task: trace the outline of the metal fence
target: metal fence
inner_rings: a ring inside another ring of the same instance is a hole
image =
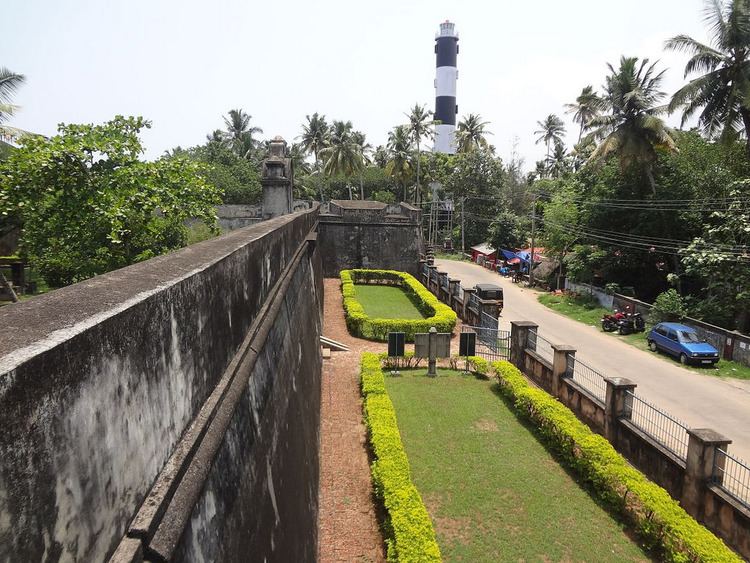
[[[476,355],[491,361],[505,360],[509,360],[510,338],[510,332],[491,328],[462,325],[462,332],[472,332],[477,334],[476,349]]]
[[[476,293],[472,292],[470,295],[469,303],[469,307],[477,311],[481,310],[480,309],[480,304],[479,299]]]
[[[680,458],[686,461],[689,437],[687,425],[681,421],[629,391],[626,391],[626,396],[629,400],[630,406],[630,422],[655,439],[665,447]]]
[[[551,364],[553,362],[554,352],[550,342],[538,334],[537,330],[529,330],[527,338],[527,348],[535,351],[540,356]]]
[[[566,375],[569,377],[599,400],[604,402],[606,398],[606,382],[603,375],[586,364],[571,354],[567,354],[567,362]]]
[[[750,466],[745,462],[728,454],[725,450],[717,448],[714,458],[713,469],[713,482],[720,486],[723,490],[732,496],[750,509]]]
[[[443,276],[442,277],[441,281],[441,285],[447,292],[449,289],[449,278],[447,274]]]

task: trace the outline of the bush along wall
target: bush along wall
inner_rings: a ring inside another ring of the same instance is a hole
[[[372,340],[386,341],[389,332],[404,332],[406,341],[413,342],[415,333],[425,333],[433,326],[440,332],[452,332],[457,319],[456,313],[449,307],[442,303],[417,280],[408,273],[389,270],[375,270],[355,269],[353,270],[342,270],[340,274],[347,327],[350,333],[355,336]],[[378,319],[369,317],[361,304],[356,298],[355,283],[396,285],[401,287],[407,294],[417,308],[426,318],[413,320],[409,319]]]
[[[385,509],[384,536],[386,544],[388,561],[409,563],[416,562],[432,563],[442,560],[431,520],[419,493],[411,480],[409,463],[401,440],[393,405],[387,394],[379,354],[363,353],[361,363],[361,389],[364,400],[364,412],[369,441],[375,458],[371,466],[375,496],[382,502]]]
[[[741,558],[732,551],[718,538],[695,520],[663,489],[649,480],[626,461],[606,439],[594,433],[567,408],[544,391],[531,386],[521,372],[512,364],[503,361],[492,363],[503,395],[511,401],[519,415],[531,421],[538,429],[543,439],[579,476],[592,485],[596,493],[609,507],[632,523],[636,531],[648,548],[658,551],[663,560],[674,562],[742,562]]]

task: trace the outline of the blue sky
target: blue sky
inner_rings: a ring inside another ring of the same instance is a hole
[[[563,103],[573,101],[583,86],[603,84],[607,62],[616,62],[622,54],[658,59],[669,69],[663,87],[669,94],[683,84],[684,55],[663,52],[663,40],[682,32],[706,41],[702,0],[632,0],[628,3],[588,0],[518,2],[438,1],[323,2],[288,0],[283,3],[230,0],[10,0],[0,22],[0,65],[27,75],[27,82],[14,99],[22,108],[9,124],[44,134],[53,134],[59,122],[102,122],[117,114],[145,116],[154,126],[143,136],[150,159],[177,145],[185,147],[202,143],[207,133],[222,126],[222,115],[235,106],[245,109],[268,138],[280,134],[289,141],[299,134],[305,115],[317,111],[332,119],[350,119],[374,146],[385,142],[389,128],[406,121],[404,114],[416,101],[434,107],[434,37],[441,20],[455,21],[460,37],[458,100],[460,114],[477,113],[490,122],[491,140],[500,155],[508,159],[515,140],[528,170],[544,153],[544,146],[533,143],[536,122],[552,112],[563,116]],[[570,143],[575,141],[578,129],[567,117]],[[676,126],[680,119],[674,115],[668,121]]]

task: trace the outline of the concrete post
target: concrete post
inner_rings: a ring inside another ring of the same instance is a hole
[[[455,305],[458,292],[458,286],[460,286],[460,280],[453,279],[449,278],[449,292],[450,294],[449,303],[448,303],[451,308],[455,310]]]
[[[435,326],[430,328],[428,335],[428,371],[427,375],[430,377],[437,377],[436,366],[437,344],[436,340],[437,338],[437,331]]]
[[[697,519],[703,519],[705,506],[704,499],[713,474],[714,463],[717,449],[720,448],[726,451],[728,446],[732,441],[710,429],[693,429],[688,431],[689,437],[685,478],[683,484],[681,503],[687,512]],[[716,460],[718,466],[722,467],[726,459],[720,455]]]
[[[474,288],[464,288],[464,300],[462,306],[461,318],[466,322],[470,321],[469,320],[469,312],[468,308],[471,295],[477,290]]]
[[[524,349],[525,351],[529,331],[538,329],[538,324],[528,321],[511,321],[510,354],[509,356],[510,362],[523,372],[524,370]]]
[[[422,280],[423,285],[427,286],[427,280],[425,274],[425,267],[424,267],[427,263],[428,262],[424,259],[420,259],[418,262],[418,266],[419,278],[421,282]]]
[[[620,418],[630,419],[632,411],[632,399],[626,392],[633,393],[637,385],[630,380],[623,378],[615,377],[617,378],[605,378],[606,386],[605,409],[605,436],[610,443],[617,448],[617,428]]]
[[[429,291],[433,292],[433,286],[436,274],[437,268],[434,264],[431,264],[428,260],[428,282],[426,287]]]
[[[446,280],[448,275],[446,271],[438,271],[437,274],[437,284],[435,294],[438,298],[440,300],[441,293],[442,289],[442,281],[445,276]]]
[[[552,344],[553,351],[552,374],[552,395],[558,398],[562,395],[562,389],[561,380],[569,375],[567,373],[568,357],[569,355],[574,357],[576,352],[575,348],[571,346],[563,344]]]

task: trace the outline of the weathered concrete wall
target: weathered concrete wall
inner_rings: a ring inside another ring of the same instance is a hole
[[[320,215],[319,238],[323,260],[324,276],[329,277],[336,277],[342,269],[363,268],[391,269],[408,272],[414,276],[418,276],[418,262],[421,249],[421,234],[419,218],[419,211],[405,204],[389,206],[376,202],[331,202],[331,212]]]
[[[270,296],[276,282],[316,221],[317,210],[279,218],[41,296],[29,302],[0,309],[3,338],[0,342],[0,519],[0,561],[102,561],[113,552],[133,516],[182,435],[215,388]],[[306,474],[289,487],[277,487],[277,494],[300,494],[299,484]],[[290,448],[299,452],[298,440],[310,440],[309,434],[290,440]],[[316,282],[313,269],[309,271],[309,294]],[[312,362],[312,387],[318,376]],[[313,518],[312,507],[300,519]],[[316,341],[314,330],[304,336]]]
[[[249,226],[257,223],[263,220],[263,206],[259,204],[255,205],[247,204],[224,204],[216,207],[219,225],[223,232],[228,232]],[[312,208],[312,202],[303,200],[293,200],[293,212],[303,211]]]
[[[605,408],[603,403],[596,398],[592,396],[572,379],[568,377],[565,377],[560,380],[560,390],[559,400],[569,408],[584,422],[594,431],[600,434],[604,434],[605,426]]]

